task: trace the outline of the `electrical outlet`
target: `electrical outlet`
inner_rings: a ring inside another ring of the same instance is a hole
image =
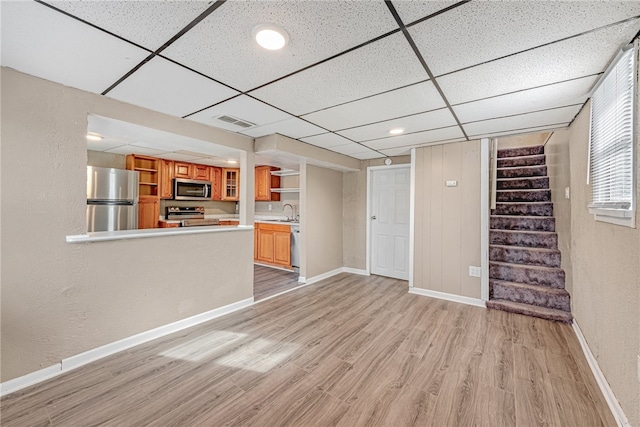
[[[469,276],[474,277],[481,277],[481,268],[479,267],[473,266],[469,266]]]
[[[269,204],[268,207],[268,211],[272,211],[272,204]]]

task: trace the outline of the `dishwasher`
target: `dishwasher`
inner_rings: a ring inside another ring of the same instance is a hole
[[[291,265],[295,272],[299,274],[300,266],[300,225],[291,225],[290,229],[291,233],[291,241],[290,248],[291,252],[290,255]]]

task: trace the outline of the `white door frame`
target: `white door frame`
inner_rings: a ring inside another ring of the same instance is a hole
[[[371,274],[371,245],[371,218],[372,190],[371,186],[372,178],[372,173],[377,170],[399,169],[404,168],[409,169],[411,178],[410,187],[410,222],[409,275],[409,284],[412,285],[413,279],[413,200],[413,193],[414,181],[413,168],[411,163],[404,163],[395,165],[371,166],[367,167],[366,218],[366,271],[368,275]]]

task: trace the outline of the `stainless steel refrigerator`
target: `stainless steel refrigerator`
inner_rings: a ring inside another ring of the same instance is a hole
[[[87,166],[87,206],[86,215],[88,232],[125,230],[138,229],[138,194],[139,172],[112,168],[103,168]]]

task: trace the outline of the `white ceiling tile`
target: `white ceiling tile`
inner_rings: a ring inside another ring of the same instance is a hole
[[[158,1],[57,1],[46,1],[58,8],[119,36],[152,50],[156,50],[207,9],[211,2],[202,0]]]
[[[109,150],[105,150],[105,152],[116,154],[124,154],[122,155],[131,154],[137,154],[155,156],[166,153],[162,150],[161,150],[144,147],[132,145],[126,145],[118,147]]]
[[[352,154],[349,155],[352,157],[362,160],[366,160],[385,157],[384,155],[376,151],[370,150],[366,151]]]
[[[226,167],[229,166],[228,161],[227,163],[227,158],[198,158],[196,162],[196,163],[201,164],[212,166]],[[236,160],[239,160],[239,156],[236,156]]]
[[[180,117],[191,113],[238,94],[238,92],[184,68],[160,57],[155,57],[145,64],[106,95],[108,96],[129,103]]]
[[[426,131],[369,141],[363,144],[373,149],[381,151],[387,149],[394,148],[407,147],[439,141],[449,140],[459,138],[464,138],[464,135],[458,126],[454,126],[442,129],[438,129]]]
[[[329,148],[333,147],[348,144],[353,142],[341,136],[334,133],[324,133],[324,134],[301,138],[302,141],[319,147],[325,148]]]
[[[163,54],[205,74],[216,78],[238,89],[246,91],[339,53],[397,28],[394,20],[383,1],[370,2],[340,1],[228,1],[164,51]],[[252,31],[256,26],[266,23],[278,25],[289,34],[289,44],[279,51],[268,51],[258,46],[252,39]]]
[[[410,155],[411,149],[413,147],[402,147],[400,148],[384,149],[380,151],[387,156],[391,157],[394,156],[399,156]]]
[[[368,147],[355,143],[351,142],[350,143],[343,145],[331,147],[330,150],[342,154],[349,155],[353,155],[357,153],[365,153],[371,151]]]
[[[555,130],[567,128],[570,122],[547,126],[540,126],[528,128],[517,130],[512,130],[493,132],[481,134],[473,135],[469,135],[473,139],[477,139],[485,137],[492,138],[502,136],[508,136],[528,134],[535,133],[539,133],[543,131]]]
[[[632,22],[614,26],[565,41],[546,46],[441,77],[436,78],[448,100],[453,104],[494,96],[575,78],[588,76],[602,72],[623,42],[628,40],[637,32],[640,19]]]
[[[245,95],[242,95],[212,107],[190,116],[187,119],[236,132],[246,129],[230,123],[222,121],[216,118],[222,115],[227,115],[239,119],[253,123],[259,126],[293,117],[288,114]]]
[[[125,145],[127,145],[127,142],[116,138],[112,138],[108,137],[103,137],[103,139],[99,141],[95,141],[87,139],[87,149],[94,151],[104,151]]]
[[[419,19],[430,15],[454,4],[459,2],[456,0],[452,1],[436,0],[428,0],[424,1],[412,0],[403,0],[399,1],[394,1],[393,4],[395,7],[404,24],[409,24]]]
[[[588,97],[590,90],[597,80],[597,76],[583,78],[541,87],[477,101],[452,106],[462,123],[481,120],[509,115],[520,114],[545,109],[584,103]]]
[[[435,76],[490,60],[588,31],[592,29],[617,22],[640,14],[640,2],[634,1],[481,1],[467,3],[409,28],[410,33]]]
[[[53,10],[48,7],[35,2],[17,1],[4,1],[0,3],[1,11],[1,36],[2,42],[1,65],[42,78],[69,86],[96,93],[101,93],[149,55],[146,51]]]
[[[432,82],[428,81],[376,95],[330,108],[324,109],[304,116],[305,119],[331,130],[339,130],[426,111],[442,108],[445,104]]]
[[[464,124],[463,126],[468,135],[476,135],[496,132],[525,129],[540,126],[546,126],[571,122],[580,110],[581,106],[572,106],[507,117],[499,118]]]
[[[189,162],[196,162],[194,161],[201,158],[201,156],[195,155],[187,155],[179,153],[173,152],[169,153],[167,153],[163,154],[162,158],[170,160]]]
[[[456,124],[455,118],[447,108],[443,108],[438,110],[414,115],[373,124],[359,127],[338,132],[339,134],[358,142],[381,138],[388,137],[390,129],[399,128],[405,129],[405,133],[413,133],[421,131],[452,126]]]
[[[253,96],[296,115],[300,115],[339,104],[351,101],[421,81],[427,78],[426,73],[401,33],[397,33],[326,62],[251,92]]]
[[[255,138],[276,133],[295,139],[318,134],[325,133],[326,130],[298,118],[292,118],[286,120],[248,129],[239,133],[241,133]]]

